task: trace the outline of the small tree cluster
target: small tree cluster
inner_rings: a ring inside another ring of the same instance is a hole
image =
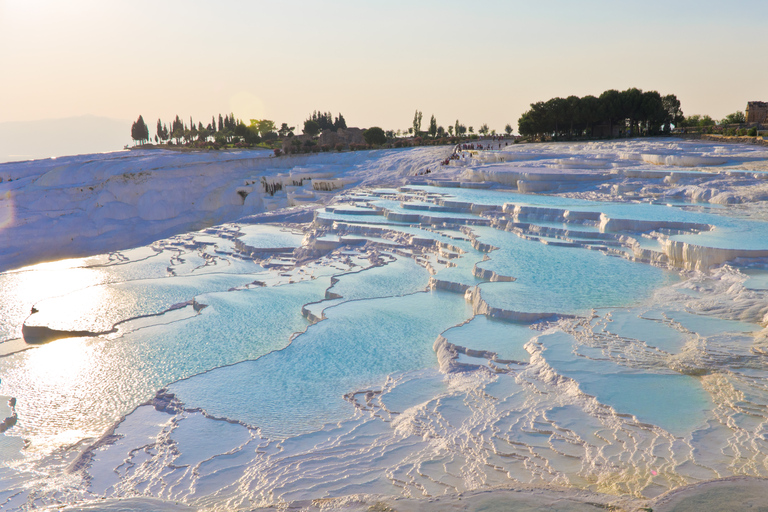
[[[686,128],[692,128],[697,127],[702,128],[714,126],[716,124],[715,120],[708,115],[700,115],[696,114],[696,115],[687,116],[680,122],[678,126]]]
[[[613,127],[618,126],[630,133],[652,135],[670,131],[672,125],[678,126],[684,119],[679,100],[672,94],[663,97],[656,91],[644,92],[636,87],[624,91],[610,90],[604,92],[598,97],[593,96],[557,98],[531,104],[531,109],[523,114],[518,121],[519,133],[525,136],[564,138],[570,138],[582,136],[592,136],[596,125],[604,123],[609,125],[609,131],[613,134]]]
[[[318,133],[321,131],[328,130],[335,132],[339,129],[346,129],[347,127],[345,119],[341,113],[334,119],[330,112],[325,112],[313,111],[312,115],[305,121],[305,127],[308,121],[316,123],[319,128]]]
[[[246,125],[242,120],[238,119],[232,114],[222,116],[220,113],[217,120],[216,116],[212,116],[211,122],[204,126],[202,122],[195,124],[191,116],[188,124],[177,115],[168,125],[158,118],[156,126],[155,142],[165,143],[173,139],[176,144],[194,145],[196,148],[214,144],[218,147],[230,144],[238,145],[242,147],[259,143],[263,136],[259,129],[266,131],[274,131],[274,123],[270,121],[259,121],[263,123],[255,127]],[[139,124],[138,120],[132,128],[132,137]],[[148,132],[145,139],[134,139],[137,140],[149,140]]]
[[[720,121],[720,125],[742,124],[746,123],[746,118],[744,112],[740,111],[735,112],[728,115]]]

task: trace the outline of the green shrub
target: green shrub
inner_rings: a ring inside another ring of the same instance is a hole
[[[365,140],[368,145],[379,145],[384,144],[387,140],[386,134],[382,128],[374,126],[368,129],[363,132],[363,136]]]
[[[751,137],[756,137],[757,135],[757,131],[756,127],[755,127],[748,129],[747,135]]]

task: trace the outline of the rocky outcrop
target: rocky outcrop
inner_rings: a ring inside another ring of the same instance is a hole
[[[106,333],[99,333],[87,331],[69,331],[52,329],[46,326],[31,326],[24,324],[22,327],[22,335],[26,343],[31,344],[43,344],[60,339],[76,337],[91,337]]]

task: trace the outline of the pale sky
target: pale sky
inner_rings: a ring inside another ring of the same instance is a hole
[[[314,110],[342,112],[350,126],[402,129],[409,127],[416,109],[423,111],[425,126],[432,113],[446,127],[457,119],[477,129],[483,122],[500,131],[509,121],[517,132],[517,120],[531,103],[557,96],[600,94],[603,90],[634,87],[678,95],[685,114],[707,114],[717,119],[745,107],[748,100],[768,100],[768,73],[763,36],[768,18],[768,1],[649,0],[636,2],[591,0],[569,1],[400,1],[374,2],[362,0],[223,1],[173,0],[0,0],[0,122],[92,115],[127,120],[143,115],[153,136],[156,119],[170,120],[175,114],[207,123],[213,114],[232,112],[241,119],[262,118],[298,125]]]

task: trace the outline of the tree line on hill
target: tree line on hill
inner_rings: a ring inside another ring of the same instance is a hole
[[[177,115],[170,123],[166,124],[161,119],[157,119],[154,138],[155,144],[184,145],[194,147],[220,147],[230,144],[248,146],[264,141],[276,140],[281,133],[293,130],[284,122],[280,131],[276,130],[275,122],[268,120],[251,119],[248,125],[231,114],[223,116],[219,113],[217,122],[217,116],[212,116],[211,121],[205,125],[199,121],[196,125],[191,116],[188,124]],[[151,142],[148,126],[141,115],[131,126],[131,137],[137,144],[146,144]]]
[[[131,126],[131,137],[138,145],[152,144],[185,146],[196,148],[249,147],[257,144],[267,147],[275,147],[280,139],[294,137],[295,127],[283,122],[278,130],[273,121],[251,119],[249,124],[231,114],[227,115],[212,116],[210,123],[194,122],[191,116],[188,123],[177,115],[170,123],[164,123],[161,118],[157,120],[154,136],[150,135],[149,127],[141,115]],[[496,131],[483,124],[476,135],[473,125],[468,127],[457,120],[446,129],[442,126],[438,126],[435,116],[431,116],[428,130],[421,131],[422,112],[416,110],[414,117],[413,126],[406,130],[384,130],[379,127],[372,127],[365,130],[364,137],[369,145],[384,145],[390,143],[397,147],[426,144],[430,137],[434,143],[454,143],[463,138],[476,138],[480,136],[496,135]],[[303,133],[313,137],[326,130],[335,131],[347,128],[346,120],[341,112],[335,117],[329,112],[314,110],[304,122]],[[511,135],[513,129],[508,123],[505,128],[506,135]],[[402,136],[410,138],[411,143],[396,141]]]
[[[636,88],[631,88],[624,91],[607,90],[598,97],[590,95],[582,97],[572,96],[565,98],[556,97],[544,102],[532,103],[530,109],[521,116],[518,122],[519,134],[534,138],[570,139],[602,135],[613,136],[617,127],[619,136],[654,135],[671,132],[672,125],[678,125],[684,118],[679,99],[673,94],[662,96],[656,91],[643,91]]]
[[[154,144],[181,145],[196,147],[220,147],[231,145],[238,147],[249,146],[263,142],[268,144],[280,138],[293,137],[295,128],[283,122],[278,130],[274,121],[253,119],[246,125],[242,119],[235,118],[233,114],[225,115],[219,114],[218,119],[213,115],[210,122],[205,125],[201,122],[195,123],[191,116],[188,123],[177,115],[170,123],[164,123],[161,119],[157,120],[154,137],[150,137],[149,128],[141,115],[131,126],[131,138],[138,144],[150,144],[154,138]],[[313,135],[327,129],[334,131],[347,128],[346,121],[341,113],[334,119],[330,112],[314,111],[305,122],[304,133],[312,132]]]

